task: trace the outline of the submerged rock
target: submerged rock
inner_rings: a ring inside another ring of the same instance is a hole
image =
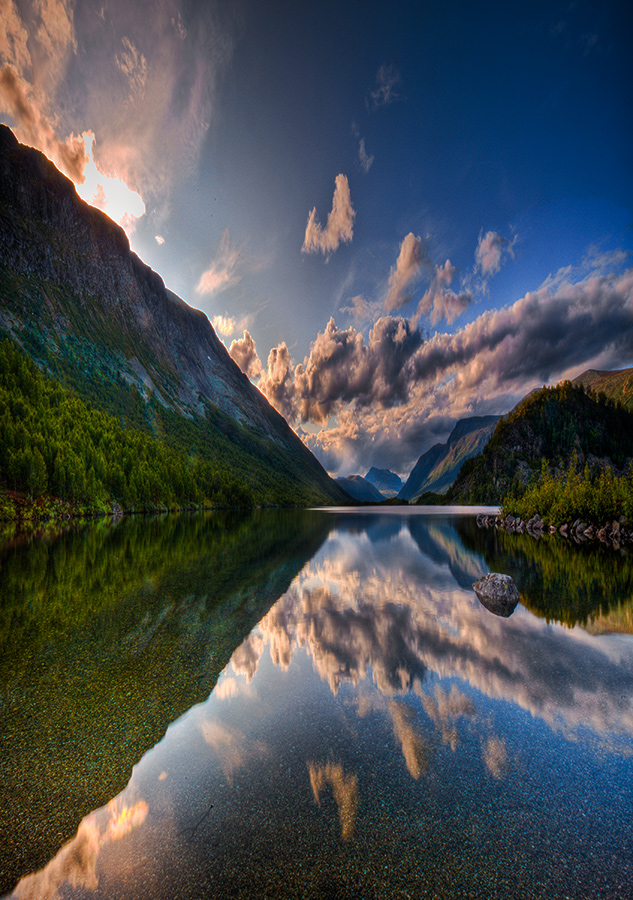
[[[514,611],[520,599],[520,594],[511,576],[497,573],[490,573],[473,584],[473,588],[479,600],[486,609],[497,616],[509,617]]]

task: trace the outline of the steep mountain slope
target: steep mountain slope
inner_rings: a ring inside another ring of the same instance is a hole
[[[573,384],[581,384],[598,394],[602,392],[615,401],[629,409],[633,409],[633,368],[611,371],[587,370],[573,380]]]
[[[353,475],[346,477],[341,477],[336,479],[336,483],[354,499],[360,502],[381,503],[385,498],[376,487],[360,475]]]
[[[375,486],[385,498],[391,498],[397,496],[403,485],[403,483],[399,476],[387,469],[380,469],[372,466],[365,476],[365,480],[369,482]]]
[[[543,459],[556,466],[567,467],[575,452],[580,468],[585,465],[611,466],[616,474],[623,473],[633,453],[633,413],[605,398],[597,399],[585,393],[581,384],[566,383],[532,392],[506,417],[499,422],[492,437],[480,455],[466,462],[448,494],[453,502],[476,503],[496,503],[511,490],[516,497],[538,477]]]
[[[499,419],[498,415],[464,419],[457,422],[446,443],[437,443],[421,456],[411,472],[407,481],[398,495],[401,499],[410,500],[415,499],[427,491],[445,493],[456,479],[465,461],[479,454],[490,438]]]
[[[119,416],[127,426],[138,427],[164,439],[203,453],[210,443],[230,461],[232,447],[256,461],[255,469],[271,466],[276,478],[295,486],[301,502],[339,501],[343,496],[317,460],[235,364],[203,313],[193,309],[165,287],[161,278],[131,252],[126,234],[101,212],[81,201],[72,185],[40,152],[20,145],[8,128],[0,125],[0,332],[22,347],[41,368],[99,408]],[[237,476],[249,476],[249,465],[243,461]]]

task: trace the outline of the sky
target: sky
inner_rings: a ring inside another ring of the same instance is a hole
[[[289,2],[285,0],[0,0],[0,120],[13,128],[19,140],[41,150],[74,181],[79,194],[126,228],[133,249],[188,304],[204,310],[232,356],[334,475],[364,474],[374,464],[406,477],[422,452],[448,436],[457,419],[508,412],[533,387],[555,383],[590,368],[609,369],[633,366],[633,14],[628,2],[372,2]]]

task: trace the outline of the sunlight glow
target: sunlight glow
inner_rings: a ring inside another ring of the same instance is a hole
[[[79,195],[87,202],[101,210],[124,229],[129,236],[134,232],[137,220],[145,214],[146,210],[145,204],[140,194],[134,191],[120,178],[105,174],[98,169],[93,157],[92,148],[95,137],[93,132],[85,132],[83,136],[87,160],[84,171],[85,179],[83,184],[77,184],[76,188]]]

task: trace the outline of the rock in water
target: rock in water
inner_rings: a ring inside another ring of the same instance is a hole
[[[491,573],[481,578],[473,584],[473,588],[479,600],[486,609],[498,616],[509,617],[515,609],[520,599],[520,594],[511,576],[503,574]]]

